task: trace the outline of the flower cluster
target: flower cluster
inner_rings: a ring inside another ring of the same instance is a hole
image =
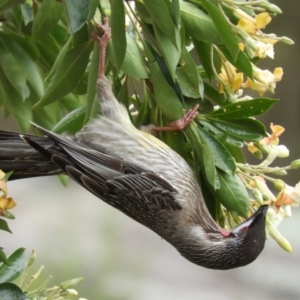
[[[276,158],[286,157],[289,155],[289,151],[286,146],[279,144],[279,137],[285,130],[282,126],[270,124],[271,132],[268,136],[257,143],[248,143],[248,150],[256,156],[261,157],[266,153],[266,157],[263,162],[257,165],[237,164],[239,169],[238,172],[247,187],[251,190],[254,197],[252,203],[254,207],[266,202],[270,205],[267,215],[266,226],[267,232],[273,239],[277,241],[280,246],[287,251],[291,252],[292,248],[288,241],[284,238],[277,228],[283,219],[291,217],[292,215],[291,209],[294,208],[299,207],[300,201],[300,182],[293,187],[287,184],[282,180],[277,178],[271,177],[270,174],[277,175],[287,175],[287,170],[300,168],[300,160],[293,161],[289,166],[283,167],[269,167]],[[273,184],[274,188],[279,190],[276,196],[268,186],[268,183]]]
[[[8,197],[7,183],[7,179],[6,174],[2,171],[0,169],[0,215],[7,218],[14,218],[14,216],[9,212],[8,211],[16,206],[16,204],[12,198],[10,197]]]
[[[266,34],[261,31],[270,23],[272,19],[270,14],[274,14],[281,13],[281,10],[276,6],[266,1],[244,2],[224,1],[224,5],[231,10],[234,16],[238,19],[237,24],[230,24],[233,28],[240,40],[239,44],[240,50],[244,52],[248,57],[251,60],[256,57],[262,59],[268,57],[274,59],[274,45],[279,41],[289,44],[293,44],[293,41],[285,37],[278,37],[274,34]],[[268,70],[262,70],[252,63],[253,78],[247,78],[245,82],[243,73],[237,73],[237,68],[233,65],[221,54],[222,64],[221,73],[215,75],[218,83],[220,93],[231,93],[241,95],[242,93],[241,89],[249,88],[258,92],[260,96],[261,96],[268,91],[273,93],[276,87],[276,83],[282,79],[283,73],[282,68],[278,67],[272,72]],[[265,11],[259,13],[254,17],[242,10],[239,6],[244,7],[247,5],[246,8],[260,11],[265,10]],[[238,99],[232,96],[228,98],[236,100]]]

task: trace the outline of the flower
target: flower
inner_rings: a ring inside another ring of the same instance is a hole
[[[5,174],[1,169],[0,171],[0,190],[2,193],[2,195],[0,195],[0,215],[4,213],[3,212],[13,208],[17,205],[11,197],[7,197],[8,190],[7,189]]]
[[[284,186],[278,195],[276,199],[275,204],[280,206],[283,205],[288,205],[292,207],[299,207],[300,199],[300,182],[294,187],[288,185],[284,185]]]
[[[292,248],[290,244],[286,238],[282,236],[282,235],[278,230],[276,227],[280,224],[284,217],[285,218],[290,217],[290,208],[287,206],[285,209],[281,208],[280,209],[276,211],[273,207],[270,207],[267,212],[266,225],[267,232],[282,248],[288,252],[292,252]]]
[[[237,26],[238,27],[244,30],[250,35],[254,35],[261,29],[265,28],[265,26],[269,24],[272,20],[269,14],[265,12],[259,14],[254,18],[249,15],[243,11],[239,9],[235,9],[234,13],[239,19]]]
[[[265,167],[270,165],[277,157],[282,158],[287,157],[289,156],[289,152],[288,148],[284,145],[278,145],[276,146],[272,146],[269,153],[267,157],[260,165]]]
[[[219,86],[220,93],[224,93],[224,85],[230,87],[233,92],[237,91],[241,86],[243,81],[243,73],[237,73],[235,68],[230,62],[226,61],[225,61],[221,69],[221,74],[220,72],[219,77],[222,83]]]
[[[253,74],[255,79],[253,80],[249,78],[248,78],[246,82],[242,84],[243,89],[248,87],[254,90],[257,90],[258,92],[261,96],[267,91],[269,91],[273,93],[276,86],[276,82],[280,81],[282,78],[283,72],[282,68],[276,68],[272,73],[268,70],[262,70],[252,64],[253,68]]]

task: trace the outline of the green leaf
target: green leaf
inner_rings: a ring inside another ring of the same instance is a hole
[[[180,0],[181,17],[185,28],[188,35],[197,40],[214,44],[221,44],[222,40],[217,30],[210,17],[196,6],[190,3]]]
[[[92,40],[68,50],[61,64],[59,65],[57,70],[53,77],[52,77],[43,97],[34,107],[35,108],[47,105],[58,100],[63,97],[69,93],[74,89],[86,70],[87,65],[92,46]]]
[[[20,4],[24,3],[26,1],[24,0],[0,0],[0,11],[1,13],[4,12],[4,11],[19,5]]]
[[[10,233],[12,233],[9,227],[8,226],[7,222],[4,220],[0,218],[0,230],[2,230],[6,231]]]
[[[34,17],[33,9],[31,5],[29,3],[25,3],[21,5],[21,10],[24,23],[25,27],[26,26],[32,21],[33,21]]]
[[[162,36],[165,36],[179,51],[178,44],[178,39],[176,36],[176,31],[178,31],[177,27],[175,26],[173,22],[172,17],[166,4],[164,0],[155,0],[157,1],[149,0],[145,0],[143,1],[151,16],[151,18],[154,23],[155,27],[159,28],[162,33]]]
[[[227,173],[229,173],[234,174],[236,167],[235,163],[231,155],[227,150],[215,137],[204,130],[200,128],[199,129],[200,131],[202,136],[209,145],[212,150],[214,154],[215,162],[216,167],[217,167]]]
[[[145,62],[143,58],[140,50],[136,42],[132,36],[127,33],[126,34],[127,45],[125,58],[121,68],[123,72],[124,72],[130,76],[131,76],[138,79],[144,79],[149,77],[146,67]]]
[[[0,97],[3,100],[6,110],[15,117],[20,127],[22,132],[28,132],[30,125],[30,121],[32,117],[32,113],[31,106],[28,100],[22,101],[21,97],[12,86],[6,78],[3,73],[0,68]]]
[[[229,52],[224,46],[220,45],[219,44],[219,48],[223,53],[231,64],[235,66],[238,70],[246,75],[250,78],[253,79],[253,68],[251,63],[248,57],[243,51],[239,51],[237,55],[237,59],[235,60],[234,60]]]
[[[156,24],[154,24],[154,30],[157,43],[161,53],[168,67],[173,82],[175,82],[176,75],[175,74],[176,68],[178,64],[180,57],[181,52],[177,49],[180,49],[179,44],[180,37],[179,36],[179,31],[174,28],[174,31],[177,31],[176,35],[177,39],[176,40],[178,43],[177,48],[172,42]]]
[[[15,58],[12,53],[8,52],[0,43],[0,65],[4,74],[6,78],[18,93],[21,96],[22,100],[26,99],[29,95],[29,89],[26,83],[26,79],[25,74],[22,69],[19,66],[16,59]]]
[[[88,81],[87,90],[86,111],[85,119],[85,123],[91,118],[95,117],[99,109],[99,105],[98,107],[99,100],[96,94],[96,85],[98,73],[99,59],[99,48],[96,42],[93,46],[93,51],[90,65]]]
[[[200,98],[200,88],[203,83],[198,73],[195,63],[190,54],[185,47],[182,48],[181,57],[182,61],[181,62],[181,68],[177,68],[176,72],[177,76],[177,80],[183,93],[186,97],[195,98],[195,99]]]
[[[240,178],[237,174],[231,175],[233,174],[226,173],[220,170],[218,174],[220,182],[220,188],[214,191],[215,195],[222,205],[230,211],[235,211],[244,218],[248,218],[249,203],[250,205],[249,197],[246,189]]]
[[[112,38],[112,47],[116,64],[117,72],[119,71],[123,63],[125,57],[127,44],[126,43],[126,37],[125,32],[126,34],[125,25],[125,14],[123,0],[113,0],[115,1],[111,1],[111,17],[110,22]]]
[[[16,279],[24,272],[26,265],[25,248],[19,248],[8,257],[9,266],[2,264],[0,266],[0,283],[1,283],[8,281],[13,281]]]
[[[213,190],[219,187],[219,181],[216,170],[214,153],[208,142],[206,140],[202,135],[198,128],[192,124],[186,129],[189,139],[194,153],[196,154],[201,167],[201,172],[207,182]]]
[[[2,249],[4,248],[0,247],[0,263],[2,263],[8,266],[9,264],[7,260],[6,256]]]
[[[210,117],[206,119],[209,120],[212,124],[226,133],[233,136],[243,140],[254,141],[258,141],[265,137],[266,133],[265,128],[263,124],[256,120],[250,119],[238,119],[234,120],[220,119],[214,119]]]
[[[180,9],[179,0],[173,0],[172,2],[171,11],[171,15],[173,19],[174,24],[178,27],[180,22]]]
[[[81,106],[67,114],[62,120],[58,122],[52,130],[53,132],[58,133],[62,133],[67,131],[71,133],[75,133],[81,129],[83,125],[86,111],[86,106]]]
[[[205,94],[213,101],[217,104],[222,107],[225,105],[230,103],[230,102],[226,100],[225,95],[221,93],[217,90],[210,84],[205,81],[203,82],[204,86],[204,94]]]
[[[220,36],[223,42],[227,48],[230,54],[234,61],[238,60],[237,59],[237,56],[240,50],[238,44],[238,40],[234,31],[233,30],[229,20],[228,19],[221,11],[221,9],[211,2],[207,0],[201,0],[201,2],[205,9],[208,13],[212,19],[213,22],[220,34]]]
[[[150,72],[151,73],[154,92],[154,97],[156,102],[158,106],[161,110],[164,116],[165,116],[171,121],[177,120],[182,117],[183,111],[182,106],[178,98],[176,93],[168,83],[163,76],[156,61],[149,64]]]
[[[249,117],[260,115],[264,113],[270,109],[278,100],[266,98],[251,99],[253,100],[242,101],[230,104],[211,113],[206,117],[212,117],[218,119],[245,119]]]
[[[2,46],[9,52],[13,55],[14,59],[19,67],[24,73],[28,81],[31,85],[39,97],[42,97],[44,90],[43,80],[42,79],[37,66],[30,56],[28,55],[27,50],[22,48],[23,45],[17,43],[18,38],[12,35],[6,35],[0,32],[0,41],[2,42]]]
[[[3,300],[29,300],[29,299],[18,286],[14,284],[9,282],[5,282],[0,284],[0,299]]]
[[[32,39],[33,43],[34,43],[41,38],[45,36],[52,31],[52,30],[56,25],[60,19],[63,12],[63,6],[61,2],[50,0],[44,0],[39,7],[38,11],[37,12],[33,21],[32,32]]]
[[[66,11],[67,11],[69,27],[69,32],[70,34],[74,33],[80,29],[86,22],[88,18],[89,14],[89,7],[90,1],[88,0],[83,1],[81,0],[66,0],[61,2],[65,5]]]

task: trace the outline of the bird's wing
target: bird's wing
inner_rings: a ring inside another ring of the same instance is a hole
[[[130,162],[124,161],[123,159],[109,155],[77,142],[65,136],[58,135],[35,125],[40,130],[65,151],[51,153],[38,145],[34,145],[30,138],[23,137],[31,146],[45,155],[51,157],[52,161],[67,174],[77,182],[94,194],[115,207],[122,210],[122,206],[126,206],[126,202],[132,209],[134,205],[140,206],[138,209],[145,205],[150,206],[153,208],[172,211],[180,210],[183,208],[176,202],[175,198],[177,191],[169,182],[159,175]],[[126,201],[121,204],[120,201]]]

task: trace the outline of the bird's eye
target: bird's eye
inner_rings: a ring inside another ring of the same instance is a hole
[[[249,226],[246,226],[242,228],[243,233],[244,232],[247,232],[249,230]]]

